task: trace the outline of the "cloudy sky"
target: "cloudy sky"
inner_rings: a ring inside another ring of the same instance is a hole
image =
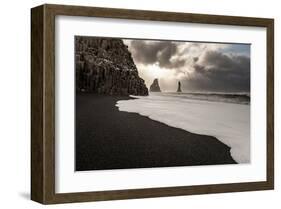
[[[133,57],[134,61],[137,66],[140,75],[145,81],[148,88],[156,77],[159,79],[160,85],[162,91],[175,91],[177,88],[177,82],[181,81],[183,91],[201,91],[224,92],[250,92],[250,45],[244,44],[230,44],[210,43],[188,42],[141,40],[132,40],[124,39],[124,42],[128,47]]]

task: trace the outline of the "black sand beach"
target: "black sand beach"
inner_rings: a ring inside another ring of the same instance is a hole
[[[94,94],[80,93],[76,93],[76,148],[75,155],[76,171],[113,169],[136,168],[165,167],[176,166],[206,165],[223,164],[231,164],[236,163],[232,158],[230,154],[230,148],[215,138],[210,136],[194,134],[180,129],[174,128],[135,113],[130,113],[119,111],[115,105],[117,101],[122,100],[130,99],[129,97],[107,96]]]

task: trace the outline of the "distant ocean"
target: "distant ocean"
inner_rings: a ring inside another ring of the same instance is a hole
[[[146,116],[153,120],[158,121],[172,127],[179,128],[193,133],[213,136],[231,148],[230,152],[235,161],[239,163],[250,163],[250,95],[246,93],[168,93],[164,92],[162,93],[150,93],[149,96],[131,96],[136,99],[118,101],[116,105],[119,109],[121,111],[137,113],[143,116]]]
[[[177,97],[190,99],[201,100],[211,101],[218,102],[224,102],[229,103],[244,104],[249,105],[250,103],[250,93],[216,93],[212,92],[204,93],[199,92],[197,93],[189,93],[164,92],[159,94],[164,95],[173,97]]]

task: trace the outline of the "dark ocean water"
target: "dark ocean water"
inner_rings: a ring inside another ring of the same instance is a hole
[[[161,94],[174,97],[186,98],[189,99],[202,100],[218,102],[233,103],[240,104],[244,104],[249,105],[250,103],[250,94],[248,93],[200,93],[179,93],[173,92],[171,93],[167,92],[163,92],[165,93],[161,93]]]

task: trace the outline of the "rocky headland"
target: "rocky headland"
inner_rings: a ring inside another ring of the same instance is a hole
[[[125,96],[128,95],[141,95],[143,96],[148,95],[148,90],[143,79],[139,77],[137,68],[129,51],[128,48],[121,39],[113,38],[107,38],[87,37],[75,36],[75,52],[76,86],[76,92],[91,92],[100,94]]]

